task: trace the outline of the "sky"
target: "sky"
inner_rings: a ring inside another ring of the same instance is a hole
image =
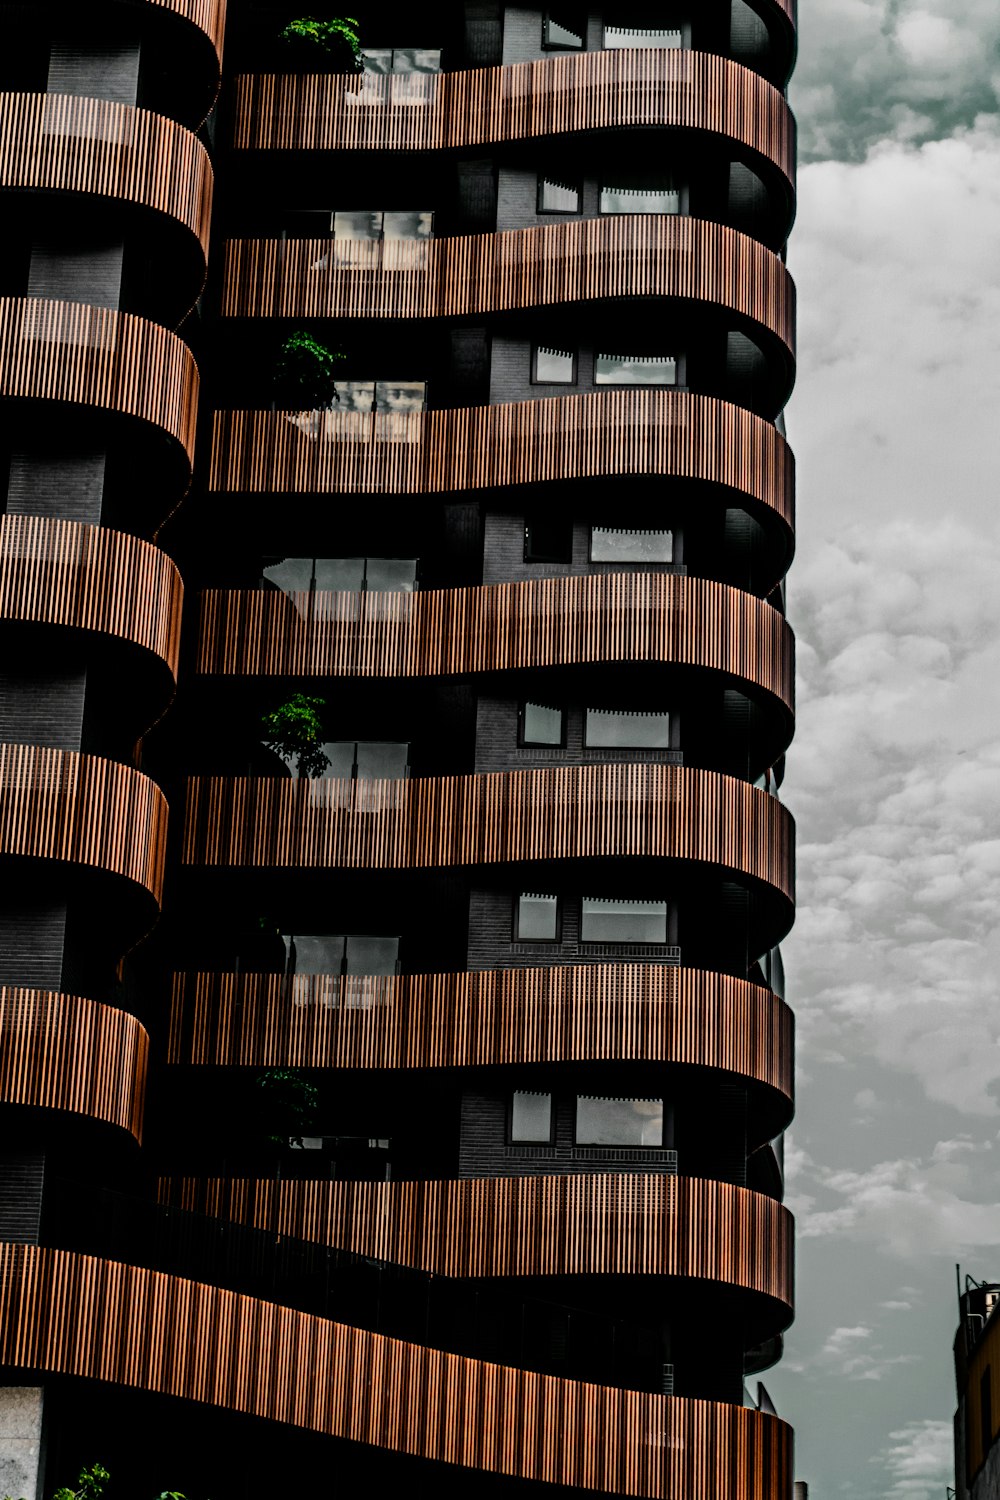
[[[798,1015],[798,1112],[787,1147],[788,1202],[798,1220],[798,1312],[782,1364],[764,1378],[781,1414],[796,1426],[796,1476],[810,1482],[810,1500],[943,1500],[952,1475],[952,1340],[956,1324],[955,1262],[979,1279],[1000,1279],[1000,292],[1000,6],[996,0],[800,0],[800,54],[791,96],[800,129],[799,213],[788,256],[799,294],[799,380],[786,420],[799,467],[798,554],[789,579],[789,616],[798,636],[798,727],[782,795],[799,823],[797,928],[784,946],[789,998]]]

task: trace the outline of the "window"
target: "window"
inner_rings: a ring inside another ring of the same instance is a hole
[[[604,26],[604,49],[654,48],[679,48],[683,45],[681,29],[647,28],[627,25],[623,26]]]
[[[582,897],[580,939],[585,942],[624,944],[664,944],[667,940],[667,901],[652,901]]]
[[[408,773],[409,744],[402,742],[324,742],[323,749],[331,763],[326,774],[328,778],[353,779],[404,780]]]
[[[655,749],[670,749],[670,713],[652,713],[599,709],[586,709],[585,742],[588,748]]]
[[[441,49],[413,48],[369,48],[364,50],[364,63],[366,73],[379,75],[417,73],[437,73],[441,71]]]
[[[536,346],[533,352],[532,381],[539,384],[546,383],[573,384],[576,380],[576,352],[543,346]]]
[[[519,741],[522,746],[561,746],[564,742],[564,715],[562,709],[550,707],[525,701],[521,706],[519,713]]]
[[[586,25],[585,20],[565,12],[549,12],[544,15],[542,44],[545,49],[574,50],[581,50],[585,49]]]
[[[516,921],[516,936],[519,941],[556,941],[558,937],[558,898],[554,895],[531,893],[521,893],[517,898]]]
[[[284,935],[287,974],[368,975],[395,975],[398,971],[399,937],[361,934]]]
[[[287,593],[319,592],[356,592],[366,590],[380,592],[413,592],[416,587],[418,559],[382,558],[363,558],[284,558],[263,567],[262,575],[265,580]]]
[[[558,517],[536,517],[528,520],[525,526],[524,561],[531,562],[568,563],[572,561],[572,521]]]
[[[581,207],[581,191],[578,184],[574,184],[548,176],[540,176],[538,183],[537,213],[568,214],[579,214]]]
[[[659,1148],[663,1142],[663,1099],[611,1099],[588,1096],[578,1096],[576,1102],[576,1121],[575,1140],[578,1145]]]
[[[510,1117],[510,1140],[514,1143],[550,1143],[552,1138],[552,1094],[539,1092],[517,1091],[512,1094]]]
[[[337,398],[333,412],[358,412],[423,411],[426,403],[426,381],[365,381],[334,381]]]
[[[634,356],[598,353],[595,360],[595,385],[658,386],[672,386],[677,384],[676,361],[675,356]]]
[[[404,210],[390,211],[360,210],[351,211],[341,210],[333,214],[333,232],[336,240],[349,242],[371,240],[426,240],[433,236],[433,211]]]
[[[673,559],[673,533],[669,530],[630,530],[594,527],[591,533],[591,560],[595,562],[620,563],[671,563]]]
[[[658,183],[639,184],[620,180],[610,184],[603,183],[600,192],[600,212],[605,215],[628,214],[678,214],[680,210],[680,192],[665,179]]]

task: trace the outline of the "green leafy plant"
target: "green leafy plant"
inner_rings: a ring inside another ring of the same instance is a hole
[[[259,1075],[255,1083],[265,1093],[264,1124],[265,1139],[273,1144],[284,1145],[290,1138],[299,1140],[313,1128],[319,1101],[319,1090],[298,1072],[290,1069],[272,1069]]]
[[[284,405],[299,411],[329,409],[338,399],[335,384],[338,365],[347,358],[343,351],[329,348],[301,329],[290,335],[281,346],[274,372],[274,382],[277,399]]]
[[[302,17],[290,21],[280,33],[281,39],[300,53],[308,50],[322,52],[338,71],[359,73],[364,70],[364,59],[360,43],[358,19],[343,17],[324,19]]]
[[[300,777],[320,778],[331,762],[322,748],[324,732],[320,712],[325,706],[325,700],[297,693],[277,708],[263,716],[261,722],[263,745],[295,765]]]
[[[110,1473],[96,1462],[90,1469],[81,1469],[77,1483],[77,1488],[62,1487],[54,1492],[52,1500],[98,1500],[110,1479]]]

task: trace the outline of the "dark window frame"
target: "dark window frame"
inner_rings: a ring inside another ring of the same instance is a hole
[[[532,517],[525,517],[524,526],[524,539],[523,560],[525,564],[538,564],[571,565],[573,558],[573,525],[572,518],[559,518],[566,529],[566,549],[564,553],[547,552],[541,553],[535,551],[532,542],[532,531],[538,522]]]
[[[531,368],[530,383],[534,385],[549,386],[577,386],[579,382],[579,349],[563,351],[572,355],[572,377],[567,380],[554,380],[539,377],[537,372],[538,368],[538,356],[541,349],[548,346],[537,343],[533,343],[531,347]]]
[[[581,945],[591,945],[652,948],[665,946],[669,944],[671,910],[671,901],[669,896],[657,897],[589,897],[593,900],[616,900],[631,901],[638,905],[664,905],[664,936],[652,939],[620,938],[584,938],[584,897],[581,893],[579,900],[579,941]]]

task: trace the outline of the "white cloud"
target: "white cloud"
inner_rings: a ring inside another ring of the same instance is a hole
[[[791,93],[801,124],[804,157],[861,157],[872,143],[885,138],[903,140],[940,136],[972,121],[979,112],[995,109],[998,91],[1000,20],[994,0],[813,0],[800,16],[801,50]]]
[[[946,1486],[953,1478],[953,1442],[952,1423],[940,1420],[911,1421],[904,1427],[889,1433],[889,1446],[871,1461],[885,1470],[888,1488],[879,1490],[886,1500],[940,1500]]]

